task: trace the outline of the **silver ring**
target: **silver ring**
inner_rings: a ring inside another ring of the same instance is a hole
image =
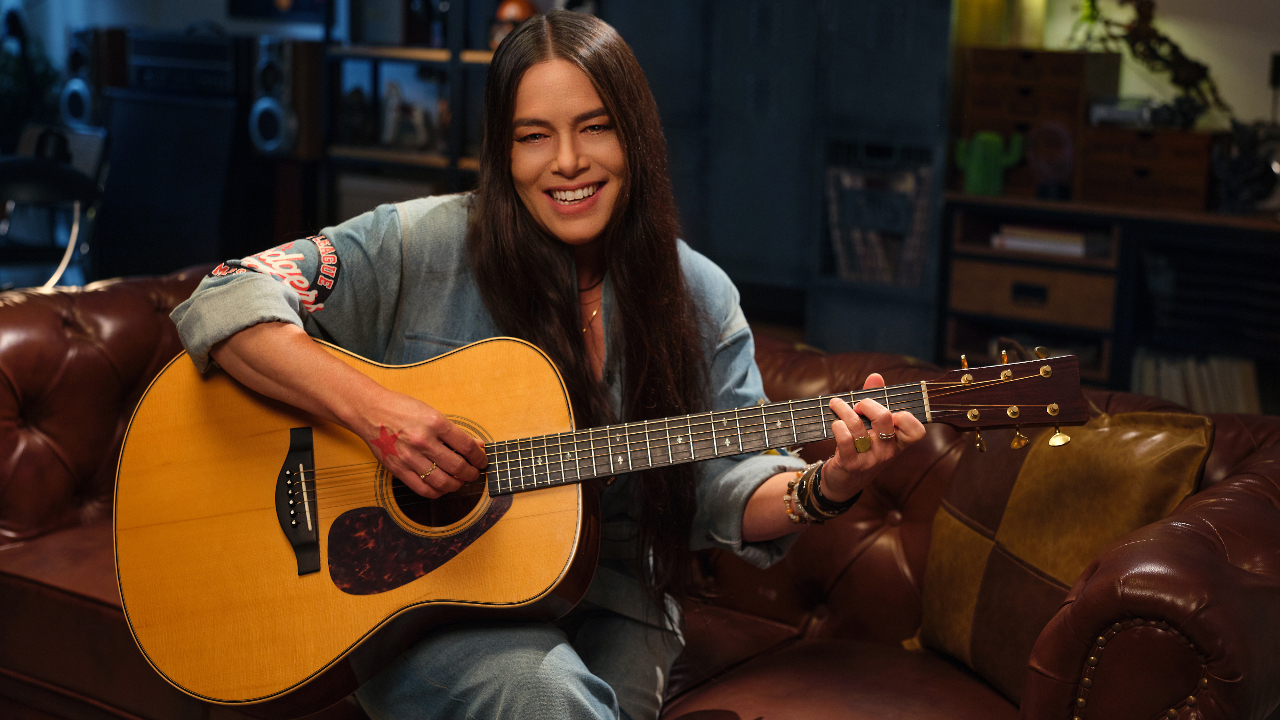
[[[888,434],[882,433],[877,433],[880,439],[886,441],[893,440],[896,436],[896,431]]]

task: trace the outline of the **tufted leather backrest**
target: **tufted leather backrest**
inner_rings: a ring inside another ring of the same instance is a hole
[[[103,280],[81,288],[29,289],[0,293],[0,475],[0,544],[24,540],[109,514],[116,465],[124,432],[137,402],[154,375],[182,349],[168,313],[189,295],[209,268],[193,268],[164,277]]]
[[[921,617],[921,588],[934,516],[964,453],[977,452],[971,433],[958,433],[943,424],[928,424],[926,438],[907,449],[895,462],[895,471],[878,476],[853,509],[839,520],[806,529],[783,560],[764,572],[727,553],[713,552],[702,558],[702,567],[715,594],[714,605],[792,627],[805,637],[850,639],[895,643],[915,636]],[[906,356],[864,352],[828,355],[815,350],[779,345],[762,338],[756,354],[768,397],[774,401],[804,398],[859,389],[869,373],[879,371],[890,385],[938,378],[944,371]],[[1102,410],[1113,413],[1147,410],[1186,411],[1159,400],[1126,393],[1086,391],[1086,396]],[[995,473],[1019,457],[990,440],[992,450],[984,454],[982,466]],[[811,461],[831,456],[835,446],[829,441],[802,447],[801,456]]]

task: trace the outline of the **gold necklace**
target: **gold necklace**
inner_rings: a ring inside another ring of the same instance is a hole
[[[594,310],[593,310],[584,327],[582,327],[582,332],[585,333],[588,331],[594,319],[597,315],[599,313],[600,307],[598,307]],[[601,307],[602,305],[602,298],[601,300]]]

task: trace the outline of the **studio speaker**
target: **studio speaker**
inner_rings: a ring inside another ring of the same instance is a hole
[[[249,116],[249,133],[254,147],[265,155],[306,160],[318,159],[322,151],[321,122],[322,105],[320,93],[323,70],[323,56],[321,43],[263,36],[259,39],[253,76],[254,101]]]
[[[60,98],[60,112],[63,123],[72,128],[101,127],[104,123],[102,92],[104,87],[125,87],[128,81],[127,34],[122,28],[96,28],[72,33],[66,66],[68,80],[63,87]]]

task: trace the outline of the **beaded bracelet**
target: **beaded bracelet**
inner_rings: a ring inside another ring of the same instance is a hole
[[[829,518],[835,517],[845,512],[855,504],[863,493],[861,489],[853,496],[845,501],[837,503],[826,498],[821,491],[821,467],[819,471],[815,473],[813,481],[810,485],[811,491],[811,498],[815,507],[819,513]],[[818,465],[826,465],[824,461]]]
[[[822,520],[816,518],[812,502],[805,502],[809,496],[808,481],[822,468],[822,462],[810,464],[796,473],[796,478],[788,482],[787,491],[784,495],[784,505],[788,518],[792,523],[821,524]]]

